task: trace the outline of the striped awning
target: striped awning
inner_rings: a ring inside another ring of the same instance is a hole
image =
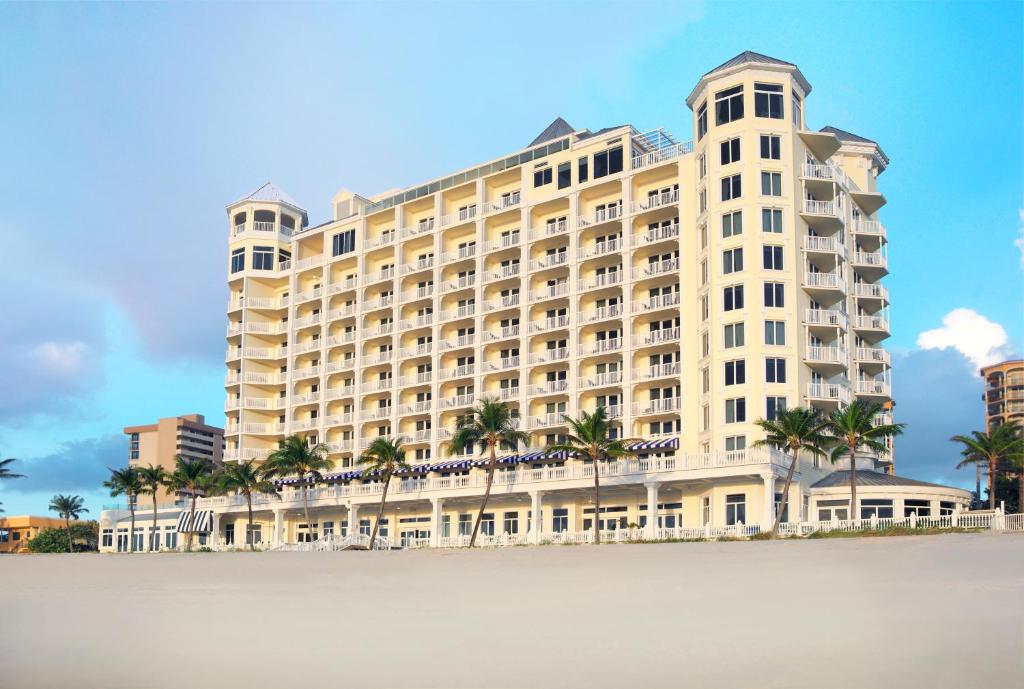
[[[445,471],[464,470],[469,468],[474,465],[474,460],[470,459],[461,459],[457,460],[452,460],[429,465],[428,471]]]
[[[678,449],[679,445],[679,439],[674,437],[672,438],[667,438],[636,442],[627,446],[627,449],[634,452],[639,452],[664,449]]]
[[[564,461],[568,458],[566,452],[559,452],[548,455],[543,449],[522,454],[509,455],[497,458],[497,464],[507,466],[531,462],[543,462]],[[474,461],[473,466],[482,467],[486,467],[489,461],[486,457]]]
[[[193,514],[189,511],[183,511],[179,516],[177,527],[177,532],[182,533],[207,533],[212,530],[213,514],[212,510],[198,510]]]

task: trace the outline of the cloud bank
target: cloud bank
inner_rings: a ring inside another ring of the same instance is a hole
[[[1008,356],[1008,336],[1004,327],[969,308],[958,308],[951,311],[943,318],[941,327],[925,331],[919,334],[917,341],[918,347],[924,350],[939,350],[954,349],[962,355],[976,368],[999,362]]]

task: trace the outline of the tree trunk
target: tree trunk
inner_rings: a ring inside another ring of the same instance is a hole
[[[480,526],[482,518],[488,502],[491,490],[496,462],[496,455],[495,444],[490,444],[490,456],[487,471],[487,478],[485,491],[479,512],[473,529],[469,546],[470,548],[474,547],[476,539]]]
[[[66,523],[66,528],[68,539],[69,553],[73,553],[73,546],[72,535],[70,529],[70,517],[66,515],[65,519]]]
[[[156,490],[154,487],[153,498],[153,509],[152,530],[150,536],[150,550],[159,551],[159,538],[157,534],[157,495]]]
[[[593,527],[595,544],[600,544],[600,528],[599,524],[600,518],[600,494],[599,471],[599,461],[596,456],[593,461],[594,469],[594,501],[595,507]],[[655,514],[649,517],[656,519],[657,515],[655,510]]]
[[[377,517],[371,533],[369,546],[369,550],[373,550],[380,522],[382,518],[388,489],[390,481],[391,475],[389,472],[386,476],[383,488],[381,500],[379,506]]]
[[[306,484],[303,476],[301,483],[301,487],[303,503],[304,514],[306,525],[308,542],[312,542],[312,533],[313,535],[312,525],[309,517],[308,502],[308,494]]]
[[[850,478],[851,488],[850,511],[849,517],[851,520],[860,518],[857,509],[856,462],[855,446],[849,445],[850,463]]]
[[[981,467],[979,462],[975,462],[976,470],[976,496],[978,504],[980,505],[981,501],[980,487],[981,481]]]
[[[131,526],[129,542],[129,552],[134,554],[134,540],[135,518],[135,507],[134,503],[130,503],[130,520]]]
[[[247,506],[247,530],[245,538],[249,545],[251,551],[255,551],[255,545],[252,537],[253,531],[252,527],[253,523],[252,498],[251,493],[246,492]]]
[[[997,470],[997,463],[995,458],[990,458],[988,464],[988,471],[989,495],[990,509],[994,511],[996,502],[995,487],[995,477]]]
[[[186,552],[191,552],[193,540],[195,532],[195,519],[194,519],[196,503],[196,496],[194,490],[191,498],[189,528],[186,539]]]
[[[775,539],[777,535],[783,513],[785,512],[788,502],[789,493],[796,466],[798,461],[799,448],[793,449],[793,458],[787,474],[778,511],[775,517],[770,538]]]

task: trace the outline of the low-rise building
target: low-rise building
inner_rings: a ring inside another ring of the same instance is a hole
[[[16,516],[0,517],[0,553],[12,553],[27,552],[27,544],[45,528],[65,528],[65,521],[59,518],[29,515]],[[72,521],[72,525],[78,522]]]

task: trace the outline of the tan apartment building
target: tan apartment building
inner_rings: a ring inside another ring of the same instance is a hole
[[[191,458],[207,459],[216,464],[221,463],[223,457],[224,441],[223,429],[206,424],[204,416],[200,414],[187,414],[181,416],[162,418],[154,424],[124,427],[123,431],[129,441],[129,449],[128,458],[130,466],[161,466],[168,471],[173,471],[175,467],[176,457],[180,455]]]
[[[995,427],[1003,423],[1010,422],[1024,423],[1024,360],[1016,359],[981,368],[980,374],[985,382],[985,389],[983,397],[986,407],[986,428],[989,432]]]
[[[368,527],[359,510],[380,488],[354,468],[354,460],[376,435],[402,435],[417,471],[389,493],[391,535],[404,541],[429,535],[433,545],[462,533],[484,485],[476,457],[451,453],[450,441],[457,419],[484,395],[506,400],[532,435],[531,447],[507,455],[484,533],[548,534],[585,530],[596,516],[587,507],[593,470],[574,458],[546,459],[537,452],[567,432],[563,417],[605,405],[622,437],[637,438],[638,458],[610,465],[609,500],[596,517],[609,529],[637,523],[649,529],[770,522],[785,459],[750,446],[763,435],[754,423],[785,407],[809,405],[828,411],[860,398],[891,403],[891,359],[882,344],[889,334],[887,231],[877,214],[886,202],[876,183],[890,161],[876,142],[834,127],[810,128],[810,84],[796,65],[748,51],[701,76],[685,101],[694,113],[691,142],[660,129],[643,133],[629,124],[588,131],[557,119],[523,150],[401,190],[369,198],[344,190],[332,200],[333,220],[310,228],[302,206],[271,183],[229,205],[226,461],[265,457],[285,435],[297,433],[327,444],[335,464],[315,525],[298,524],[295,510],[279,502],[262,530],[276,541]],[[832,469],[807,460],[791,498],[791,513],[811,514],[810,486]],[[217,519],[238,517],[229,499],[207,500]],[[889,453],[866,461],[881,472],[892,466]]]
[[[62,518],[28,515],[18,515],[16,516],[0,516],[0,553],[17,553],[28,552],[28,543],[43,530],[49,528],[65,528],[65,522]],[[72,521],[73,526],[79,522]]]

